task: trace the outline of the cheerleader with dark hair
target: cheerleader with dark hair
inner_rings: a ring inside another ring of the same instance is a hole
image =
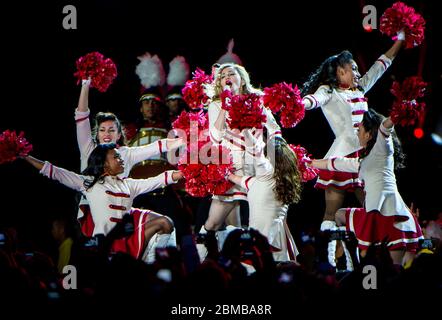
[[[355,134],[364,113],[368,108],[366,94],[391,64],[401,47],[404,37],[402,32],[398,39],[386,53],[380,56],[366,74],[361,77],[357,64],[349,51],[343,51],[326,59],[304,84],[302,89],[303,101],[306,110],[321,108],[335,136],[334,141],[324,158],[335,156],[354,158],[358,157],[359,144]],[[325,189],[325,201],[326,205],[324,217],[321,226],[322,231],[335,229],[335,213],[343,204],[346,192],[354,192],[358,200],[362,202],[363,196],[361,184],[357,173],[333,172],[329,170],[321,170],[318,177],[315,187]],[[335,249],[336,241],[332,241],[329,248],[329,262],[335,266]]]
[[[167,185],[173,183],[182,178],[181,171],[167,171],[157,176],[146,179],[119,178],[124,171],[125,164],[115,144],[99,144],[89,156],[88,165],[81,175],[52,165],[51,163],[42,161],[30,156],[25,157],[26,161],[30,163],[44,175],[51,179],[56,180],[68,187],[82,193],[90,204],[91,220],[91,237],[100,234],[107,236],[117,224],[123,220],[123,216],[129,213],[133,216],[135,231],[129,236],[113,241],[111,250],[115,252],[119,251],[128,253],[137,258],[141,258],[150,240],[155,234],[164,235],[162,245],[166,245],[169,238],[174,229],[173,222],[166,217],[147,210],[135,210],[131,208],[134,198],[139,195]]]
[[[120,154],[125,163],[124,171],[118,175],[121,179],[128,177],[134,165],[140,162],[161,154],[162,153],[179,147],[185,143],[180,139],[161,139],[147,145],[135,147],[127,147],[121,123],[115,114],[108,112],[98,112],[95,118],[95,125],[92,131],[89,116],[90,112],[88,99],[91,79],[88,80],[83,80],[77,109],[75,111],[75,117],[77,132],[77,140],[80,152],[82,172],[87,166],[89,157],[92,151],[98,145],[106,143],[113,143],[117,145]],[[81,225],[82,232],[87,236],[92,236],[92,224],[89,205],[85,196],[81,196],[77,218]],[[171,244],[176,241],[172,239]],[[139,209],[133,209],[139,211]]]
[[[393,128],[394,125],[390,117],[385,118],[371,109],[370,109],[363,114],[363,118],[358,127],[357,137],[361,147],[363,147],[359,158],[333,157],[326,159],[312,161],[312,166],[330,171],[359,173],[359,176],[363,182],[365,197],[364,208],[353,208],[339,209],[336,214],[336,222],[340,225],[345,225],[347,230],[353,232],[357,238],[361,256],[364,256],[367,249],[372,244],[376,245],[386,241],[394,263],[404,265],[412,259],[418,246],[418,240],[423,238],[421,229],[415,216],[402,200],[397,188],[394,170],[403,166],[403,156],[399,142]]]

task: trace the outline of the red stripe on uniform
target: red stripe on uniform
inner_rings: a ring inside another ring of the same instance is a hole
[[[220,195],[222,196],[227,196],[242,195],[247,196],[247,194],[242,192],[236,192],[232,193],[226,194],[228,193],[224,194]]]
[[[390,136],[385,133],[380,129],[379,128],[379,132],[386,138],[387,138],[389,137]]]
[[[305,97],[308,98],[306,99],[311,98],[314,100],[313,107],[314,108],[318,106],[319,104],[316,98],[312,95],[309,95]]]
[[[360,98],[360,97],[358,98],[348,99],[347,101],[351,103],[364,102],[368,101],[369,100],[365,97]]]
[[[380,62],[383,64],[385,70],[386,68],[387,70],[387,66],[386,63],[381,59],[376,60]]]
[[[338,171],[335,166],[335,163],[336,157],[335,157],[331,159],[331,165],[334,170]]]
[[[77,122],[75,123],[77,123],[85,120],[89,118],[89,116],[86,116],[86,117],[74,120]]]
[[[118,218],[111,217],[108,219],[112,222],[114,222],[118,223],[122,222],[122,219]]]
[[[165,175],[165,185],[167,185],[167,181],[168,173],[166,170]]]
[[[110,203],[109,208],[116,210],[121,210],[123,211],[127,209],[126,207],[118,205],[111,204]]]
[[[116,193],[109,190],[105,190],[107,191],[104,193],[111,195],[115,197],[119,197],[128,198],[130,197],[130,195],[125,193]]]
[[[250,177],[246,179],[245,184],[247,190],[249,190],[249,188],[248,184],[250,180],[252,177]]]
[[[50,175],[51,180],[53,176],[53,167],[51,163],[50,166],[50,174],[49,172]]]
[[[314,107],[315,101],[309,96],[305,96],[306,99],[309,100],[312,106],[313,107]]]
[[[365,113],[365,110],[361,109],[360,110],[356,110],[352,111],[352,115],[360,115]]]
[[[162,144],[161,140],[158,140],[159,150],[160,154],[161,153],[163,152],[162,148]]]

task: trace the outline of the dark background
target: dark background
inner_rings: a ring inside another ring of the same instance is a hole
[[[210,73],[210,67],[225,51],[230,37],[235,39],[234,52],[240,56],[255,85],[264,87],[282,81],[302,84],[308,75],[327,57],[346,49],[351,50],[363,74],[375,60],[391,46],[392,41],[375,29],[369,34],[362,29],[363,5],[376,5],[378,18],[394,1],[331,1],[327,3],[316,1],[271,1],[259,6],[256,2],[218,2],[199,4],[188,1],[177,4],[167,1],[133,1],[101,0],[97,1],[53,1],[33,3],[16,2],[2,9],[1,29],[2,57],[2,101],[0,121],[0,131],[11,129],[24,132],[34,147],[33,155],[65,168],[78,171],[80,162],[75,133],[74,111],[80,90],[74,77],[76,59],[92,51],[98,51],[115,61],[119,75],[105,94],[91,89],[90,102],[92,113],[108,110],[116,113],[123,120],[133,119],[138,113],[137,102],[140,84],[134,69],[138,62],[137,57],[147,51],[160,56],[167,71],[169,61],[177,55],[185,56],[192,70],[199,66]],[[420,73],[430,84],[430,93],[427,97],[428,113],[422,125],[425,133],[423,139],[415,139],[412,128],[396,128],[408,158],[408,167],[397,174],[399,189],[407,205],[413,202],[419,207],[424,218],[434,218],[441,210],[441,148],[431,140],[430,135],[441,122],[441,105],[438,95],[441,89],[441,52],[440,48],[442,12],[435,1],[405,1],[423,15],[427,22],[425,43],[419,47],[402,51],[384,76],[367,95],[370,105],[386,115],[393,99],[389,91],[392,81]],[[76,215],[75,192],[45,178],[23,161],[13,163],[0,165],[1,187],[0,225],[10,225],[18,228],[20,236],[34,246],[42,246],[47,241],[50,218],[57,215]],[[290,143],[301,144],[316,158],[323,157],[332,142],[333,136],[321,110],[307,112],[305,119],[294,129],[284,130],[284,135]],[[315,190],[312,182],[306,184],[301,203],[291,208],[289,222],[296,236],[307,227],[318,228],[324,209],[323,191]],[[64,16],[62,12],[64,5],[75,5],[78,17],[77,30],[64,30],[62,24]]]

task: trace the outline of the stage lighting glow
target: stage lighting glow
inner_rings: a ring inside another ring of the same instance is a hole
[[[421,128],[416,128],[414,131],[414,135],[417,139],[421,139],[423,137],[424,133],[423,129]]]
[[[436,144],[441,145],[442,145],[442,137],[439,135],[435,133],[432,133],[431,135],[432,139]]]

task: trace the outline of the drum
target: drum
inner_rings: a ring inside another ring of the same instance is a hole
[[[145,179],[159,174],[167,170],[171,167],[167,162],[166,154],[164,153],[154,156],[135,165],[131,170],[130,177],[140,179]],[[132,140],[130,141],[129,146],[134,147],[142,146],[150,144],[156,141],[167,137],[167,130],[162,128],[141,128]]]
[[[130,175],[131,178],[140,179],[144,179],[158,175],[168,170],[177,170],[176,166],[171,165],[167,160],[166,152],[165,152],[157,156],[154,156],[135,165],[132,169]],[[135,137],[130,141],[129,146],[133,147],[146,145],[167,137],[167,130],[162,128],[141,128]],[[178,183],[172,185],[172,188],[180,190],[184,189],[184,180],[182,180]],[[162,194],[163,192],[159,193]]]
[[[151,127],[147,128],[141,128],[132,140],[130,141],[129,146],[131,147],[142,146],[150,144],[158,140],[162,139],[167,138],[167,130],[162,128],[156,128]],[[152,157],[148,160],[162,160],[168,162],[165,153],[164,153],[157,156]]]

